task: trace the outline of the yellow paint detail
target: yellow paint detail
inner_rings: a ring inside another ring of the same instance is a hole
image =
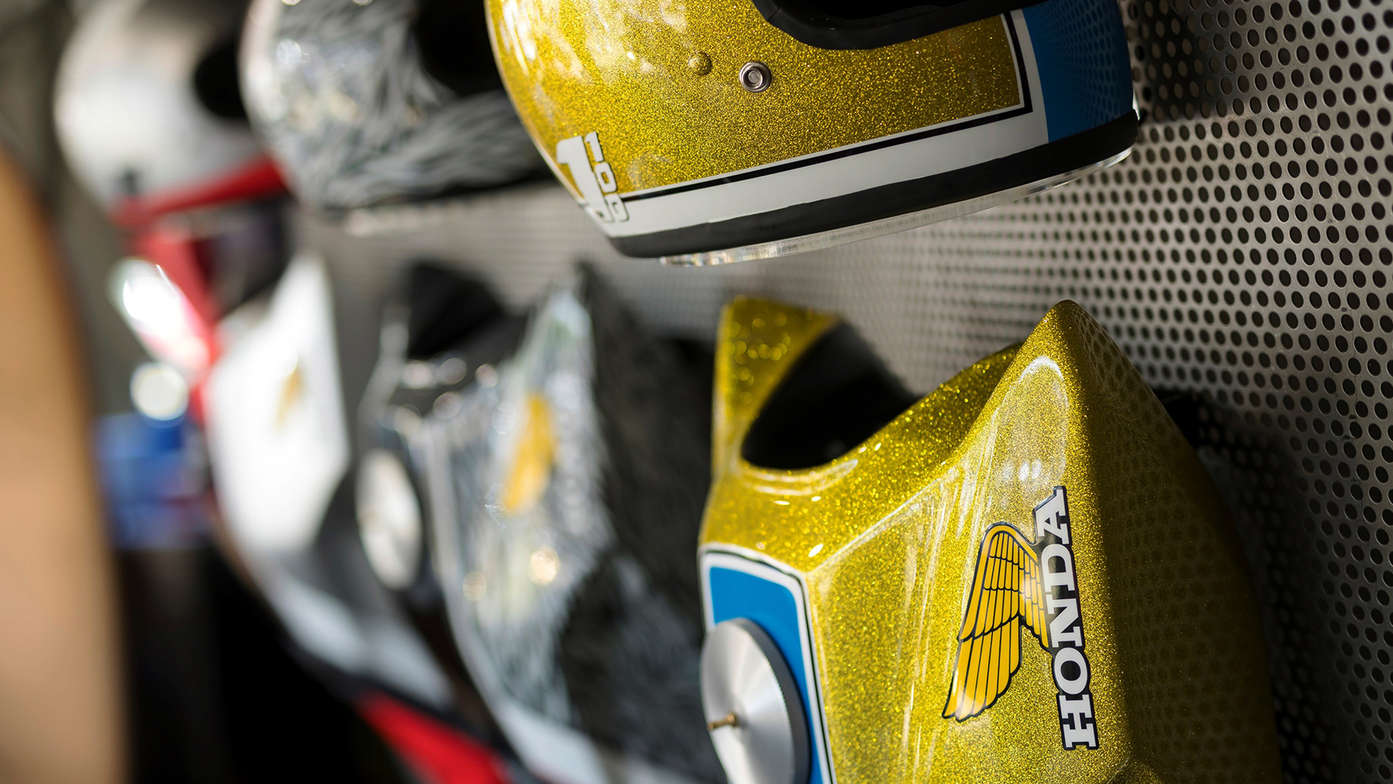
[[[497,65],[520,118],[562,182],[577,196],[574,183],[553,158],[557,141],[596,132],[616,176],[620,194],[724,174],[1008,108],[1022,103],[1022,90],[1004,18],[994,17],[898,44],[867,50],[826,50],[807,46],[767,23],[749,0],[697,4],[672,0],[486,0],[489,30]],[[752,60],[768,64],[773,76],[768,90],[750,93],[737,83],[741,67]]]
[[[1055,306],[1024,341],[969,366],[839,459],[805,470],[775,470],[749,464],[739,453],[744,434],[781,379],[836,318],[804,309],[742,299],[725,311],[717,349],[714,476],[700,544],[754,552],[801,577],[806,587],[814,652],[832,762],[839,782],[1063,781],[1088,783],[1220,780],[1278,781],[1272,711],[1260,635],[1239,556],[1225,535],[1226,515],[1194,454],[1125,356],[1077,304]],[[1043,599],[1025,547],[1036,538],[1032,510],[1059,485],[1067,487],[1074,557],[1099,748],[1064,750]]]
[[[988,529],[975,570],[972,586],[958,639],[957,662],[943,716],[964,720],[981,713],[1005,691],[1018,666],[1022,625],[1034,634],[1043,648],[1049,648],[1048,626],[1044,621],[1047,612],[1038,561],[1029,541],[1011,524],[999,523]]]
[[[304,372],[298,358],[285,376],[280,387],[275,412],[275,429],[283,429],[287,423],[291,413],[301,400],[304,394]]]
[[[526,399],[522,427],[514,446],[514,455],[503,484],[501,503],[504,513],[511,515],[523,514],[533,508],[542,496],[550,479],[555,451],[555,438],[550,409],[545,400],[537,394],[531,394]],[[536,570],[534,558],[534,575]]]

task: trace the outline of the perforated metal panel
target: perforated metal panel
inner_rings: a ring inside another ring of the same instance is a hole
[[[559,188],[541,187],[454,205],[361,217],[354,229],[376,233],[367,239],[311,223],[308,237],[338,263],[353,311],[381,286],[387,266],[418,251],[457,260],[485,274],[514,302],[528,301],[578,256],[593,260],[650,322],[697,336],[710,336],[720,304],[736,293],[759,293],[843,312],[909,382],[925,391],[967,363],[1021,337],[1056,300],[1074,298],[1098,317],[1157,389],[1189,394],[1194,403],[1184,423],[1229,497],[1262,605],[1286,776],[1290,782],[1393,780],[1393,628],[1388,613],[1393,581],[1393,506],[1387,493],[1393,456],[1393,364],[1387,353],[1393,330],[1393,252],[1390,46],[1393,6],[1379,0],[1323,0],[1225,3],[1212,0],[1137,0],[1123,3],[1144,130],[1130,160],[1083,182],[974,217],[826,252],[723,269],[681,270],[617,258]],[[349,339],[371,339],[369,310],[350,320]]]

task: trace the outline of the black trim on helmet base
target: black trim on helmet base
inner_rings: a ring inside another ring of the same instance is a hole
[[[702,253],[750,246],[838,229],[938,207],[1037,182],[1108,159],[1132,146],[1137,136],[1138,117],[1130,111],[1102,126],[1018,153],[970,167],[724,221],[645,234],[608,238],[616,249],[627,256],[647,258]]]

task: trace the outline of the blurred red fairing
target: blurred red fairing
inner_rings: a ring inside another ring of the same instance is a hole
[[[284,179],[273,161],[265,155],[248,164],[219,177],[184,188],[136,197],[128,197],[117,203],[111,211],[114,222],[129,228],[136,228],[147,224],[161,216],[203,207],[253,200],[283,194],[286,190]]]
[[[358,703],[359,712],[429,784],[508,784],[501,761],[489,750],[459,732],[380,693],[372,693]]]

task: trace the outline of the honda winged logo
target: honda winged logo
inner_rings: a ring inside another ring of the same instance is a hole
[[[986,711],[1008,688],[1021,660],[1021,626],[1028,630],[1052,656],[1053,679],[1056,685],[1062,747],[1066,749],[1099,747],[1090,686],[1090,677],[1070,533],[1070,522],[1065,487],[1060,486],[1033,511],[1037,540],[1032,543],[1018,529],[1003,521],[987,528],[978,555],[972,587],[958,639],[957,655],[943,716],[963,722]]]

